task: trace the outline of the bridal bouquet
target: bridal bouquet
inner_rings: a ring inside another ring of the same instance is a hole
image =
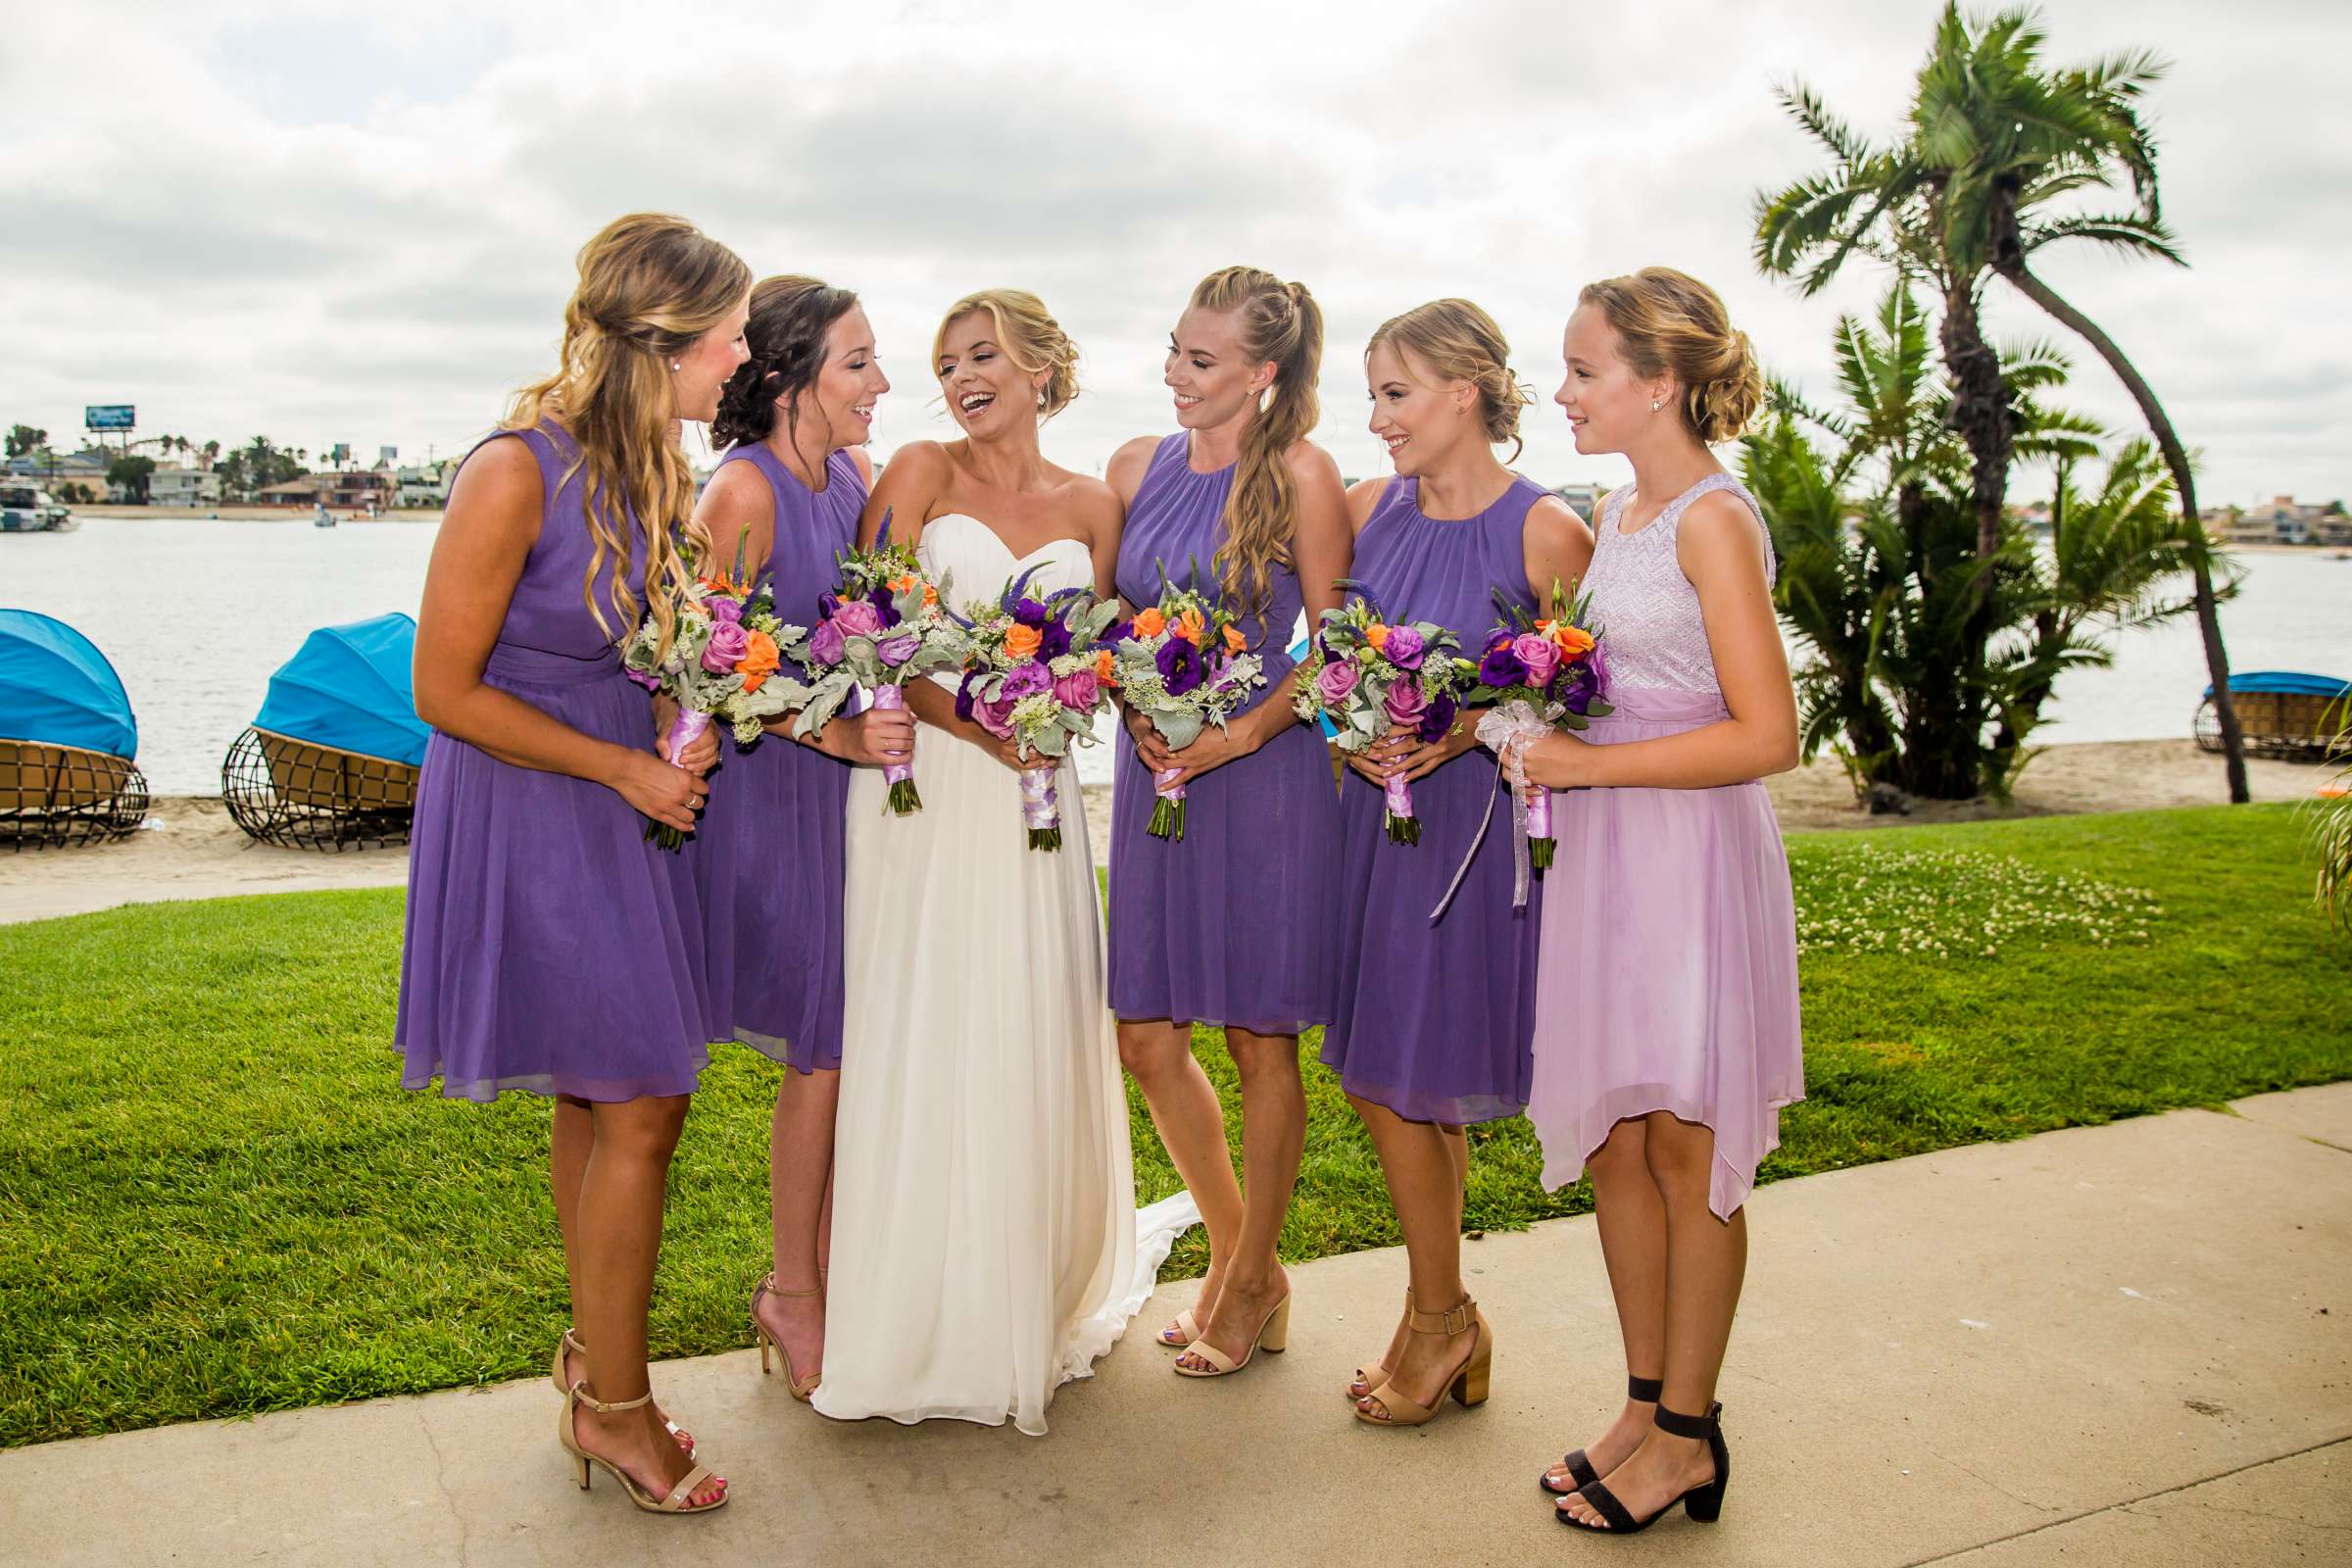
[[[1127,708],[1145,715],[1171,751],[1191,745],[1210,722],[1222,729],[1264,678],[1260,657],[1244,652],[1248,642],[1227,612],[1198,590],[1167,584],[1163,571],[1159,600],[1106,634],[1114,649],[1112,671]],[[1153,837],[1183,842],[1186,823],[1185,786],[1177,780],[1181,769],[1165,769],[1154,775],[1156,799],[1148,829]]]
[[[1111,679],[1112,655],[1098,643],[1117,614],[1117,604],[1102,602],[1087,588],[1069,588],[1048,594],[1042,602],[1027,595],[1027,585],[1037,569],[1033,566],[1007,584],[995,602],[974,602],[964,633],[963,673],[956,698],[956,711],[1000,739],[1012,739],[1020,758],[1053,760],[1021,774],[1022,812],[1030,850],[1059,851],[1061,843],[1056,765],[1073,744],[1092,744],[1094,717],[1104,702]]]
[[[802,709],[798,726],[806,735],[818,735],[856,689],[864,688],[876,710],[904,709],[904,683],[932,670],[953,667],[960,662],[963,635],[941,606],[946,582],[932,583],[906,545],[883,544],[840,556],[840,587],[818,599],[818,623],[781,651],[808,670],[809,681],[794,690]],[[909,761],[886,766],[889,809],[904,816],[922,808]]]
[[[1479,721],[1478,737],[1510,768],[1517,750],[1552,729],[1583,730],[1589,717],[1608,715],[1606,661],[1598,627],[1592,624],[1590,594],[1573,597],[1555,581],[1549,600],[1552,616],[1541,619],[1496,595],[1506,622],[1488,635],[1478,666],[1478,684],[1467,694],[1470,704],[1493,706]],[[1518,793],[1519,808],[1535,869],[1550,868],[1557,847],[1552,834],[1550,791],[1531,784]]]
[[[632,681],[674,702],[679,710],[662,748],[671,762],[715,720],[726,724],[741,747],[759,739],[764,720],[791,710],[798,693],[790,679],[773,679],[780,666],[783,646],[801,637],[801,628],[783,623],[775,614],[770,592],[743,581],[743,565],[739,557],[735,577],[697,575],[676,611],[666,652],[658,626],[649,616],[622,645],[622,666]],[[686,839],[679,830],[648,820],[646,837],[674,853]]]
[[[1429,622],[1386,623],[1375,605],[1358,593],[1339,609],[1324,612],[1310,657],[1298,670],[1295,704],[1302,718],[1327,718],[1336,731],[1334,742],[1344,753],[1359,755],[1399,729],[1427,742],[1443,738],[1451,727],[1476,667],[1458,657],[1459,641],[1452,632]],[[1392,776],[1384,785],[1387,835],[1392,843],[1417,845],[1421,836],[1407,779]]]

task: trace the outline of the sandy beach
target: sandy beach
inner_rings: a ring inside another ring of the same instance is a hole
[[[0,853],[0,923],[87,912],[132,903],[335,888],[395,886],[405,882],[407,852],[398,847],[333,853],[281,849],[251,841],[234,825],[216,797],[165,797],[157,802],[148,826],[122,842],[68,850]],[[2225,798],[2222,763],[2186,740],[2066,745],[2051,748],[2027,768],[2013,802],[1913,803],[1910,815],[1873,815],[1856,807],[1841,771],[1827,760],[1769,782],[1785,831],[1884,828],[1912,824],[2220,804]],[[2250,782],[2257,801],[2306,800],[2334,774],[2328,767],[2250,759]],[[1084,792],[1092,844],[1099,861],[1109,844],[1109,788],[1090,787]]]

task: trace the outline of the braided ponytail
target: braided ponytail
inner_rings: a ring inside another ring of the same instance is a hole
[[[1293,564],[1292,541],[1298,527],[1298,496],[1286,457],[1291,447],[1306,437],[1320,418],[1316,386],[1324,338],[1320,309],[1302,282],[1285,282],[1258,269],[1230,266],[1203,278],[1191,297],[1194,308],[1238,315],[1243,351],[1252,363],[1273,362],[1277,374],[1257,412],[1244,426],[1235,476],[1222,522],[1222,543],[1212,559],[1223,595],[1247,615],[1262,614],[1273,598],[1273,571]]]

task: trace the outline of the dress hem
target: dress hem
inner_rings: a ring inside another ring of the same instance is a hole
[[[1579,1156],[1564,1172],[1547,1157],[1540,1178],[1544,1190],[1556,1192],[1576,1182],[1583,1174],[1591,1156],[1619,1123],[1662,1111],[1687,1124],[1704,1127],[1716,1138],[1708,1206],[1717,1219],[1728,1222],[1753,1192],[1756,1166],[1780,1146],[1778,1112],[1804,1100],[1801,1092],[1765,1102],[1770,1121],[1754,1164],[1743,1170],[1723,1152],[1722,1135],[1713,1117],[1690,1104],[1663,1098],[1632,1102],[1630,1107],[1611,1116],[1594,1131],[1590,1116],[1577,1117]]]

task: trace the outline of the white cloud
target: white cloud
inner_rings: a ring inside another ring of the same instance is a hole
[[[1197,3],[1177,11],[1094,5],[795,7],[409,6],[392,15],[337,3],[162,6],[97,0],[18,24],[0,70],[0,120],[14,186],[0,255],[12,348],[0,416],[72,431],[84,402],[136,401],[145,431],[449,451],[494,418],[506,390],[543,368],[577,243],[613,213],[644,205],[681,212],[738,248],[759,271],[810,270],[864,294],[898,389],[882,408],[885,444],[945,430],[921,364],[939,309],[968,288],[1005,282],[1037,289],[1088,349],[1087,394],[1048,435],[1061,461],[1092,469],[1125,436],[1168,427],[1157,346],[1194,279],[1237,259],[1306,279],[1329,315],[1323,436],[1351,473],[1380,464],[1360,421],[1359,344],[1381,318],[1430,297],[1465,293],[1497,315],[1541,395],[1552,390],[1558,327],[1582,281],[1661,260],[1710,279],[1778,368],[1820,382],[1835,311],[1867,307],[1879,281],[1864,274],[1810,302],[1756,276],[1747,254],[1752,194],[1819,162],[1771,97],[1799,74],[1867,132],[1893,124],[1936,8],[1927,0],[1773,0],[1606,8],[1507,0],[1449,6]],[[2049,257],[2048,274],[2117,334],[2204,455],[2210,498],[2343,491],[2352,340],[2335,256],[2348,236],[2352,127],[2329,107],[2352,20],[2330,7],[2067,0],[2048,19],[2059,60],[2145,45],[2178,62],[2156,98],[2168,212],[2196,265],[2186,271],[2087,254]],[[1525,469],[1550,482],[1622,476],[1609,463],[1578,459],[1547,403],[1532,411]],[[2125,427],[2131,405],[2082,349],[2072,402]],[[2000,331],[2057,334],[1996,284],[1988,311]]]

